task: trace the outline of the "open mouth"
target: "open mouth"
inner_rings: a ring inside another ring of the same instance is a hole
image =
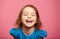
[[[34,21],[32,20],[26,20],[27,23],[32,23]]]

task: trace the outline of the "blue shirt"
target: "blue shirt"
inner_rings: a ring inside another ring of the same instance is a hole
[[[14,37],[18,39],[34,39],[43,38],[47,36],[47,32],[44,30],[38,30],[36,29],[33,31],[34,32],[29,35],[24,34],[22,30],[22,28],[18,29],[17,28],[13,28],[10,30],[10,34]]]

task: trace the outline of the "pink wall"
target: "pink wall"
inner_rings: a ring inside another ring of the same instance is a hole
[[[59,4],[60,0],[0,0],[0,39],[12,39],[12,36],[9,34],[9,30],[13,27],[14,27],[15,20],[16,20],[20,10],[22,6],[23,6],[27,4],[31,4],[37,7],[38,10],[41,18],[41,20],[43,24],[42,27],[43,25],[43,29],[47,30],[48,34],[48,36],[44,39],[60,39],[60,17],[59,13],[60,15],[59,10],[60,6],[59,8],[60,5]]]

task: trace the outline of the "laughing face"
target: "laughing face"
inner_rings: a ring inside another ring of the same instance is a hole
[[[36,21],[37,18],[35,9],[31,7],[25,7],[22,12],[22,22],[26,27],[30,27],[35,26],[33,25],[37,22]]]

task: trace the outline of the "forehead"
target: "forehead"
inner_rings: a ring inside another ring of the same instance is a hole
[[[32,7],[25,7],[23,10],[23,12],[36,12],[34,8]]]

